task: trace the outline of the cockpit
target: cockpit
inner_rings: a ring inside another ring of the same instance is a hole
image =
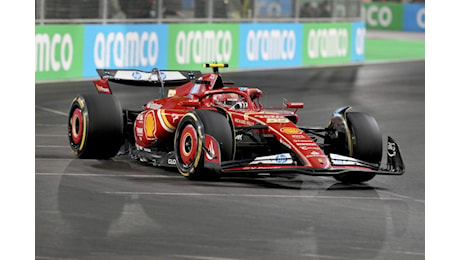
[[[217,94],[213,95],[212,100],[213,98],[213,103],[216,105],[227,107],[228,109],[235,110],[240,110],[248,108],[248,104],[249,104],[245,97],[235,93],[225,93],[221,94]]]
[[[217,105],[226,108],[230,110],[245,110],[258,111],[262,110],[262,106],[260,102],[260,98],[262,94],[261,90],[254,88],[241,87],[237,88],[223,88],[218,91],[210,91],[202,97],[202,101],[206,102],[209,104]]]

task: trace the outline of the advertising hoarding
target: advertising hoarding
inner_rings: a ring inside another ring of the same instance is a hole
[[[302,60],[302,30],[303,26],[300,24],[241,24],[240,29],[239,44],[240,48],[239,57],[239,68],[272,67],[301,65]]]
[[[168,44],[167,39],[168,25],[136,24],[117,24],[115,25],[86,25],[84,32],[84,53],[83,76],[86,77],[97,76],[96,69],[100,68],[117,69],[126,68],[144,70],[148,71],[154,68],[167,68],[167,60]]]
[[[169,45],[168,50],[168,69],[202,69],[202,64],[211,62],[228,63],[231,68],[238,68],[238,58],[239,48],[238,44],[239,30],[239,24],[170,24],[168,41]]]
[[[82,76],[83,52],[82,45],[83,47],[83,35],[84,25],[51,25],[47,26],[35,26],[35,80],[46,80],[70,78],[78,78]]]
[[[303,65],[310,65],[332,63],[347,62],[351,60],[352,40],[352,27],[351,23],[312,23],[310,24],[304,24],[303,49]]]

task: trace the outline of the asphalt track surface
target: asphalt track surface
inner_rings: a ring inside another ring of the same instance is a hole
[[[264,91],[264,104],[272,106],[281,105],[283,99],[305,102],[305,108],[299,112],[300,125],[325,126],[335,108],[348,105],[355,111],[369,112],[377,119],[385,139],[389,134],[399,143],[407,169],[403,176],[377,176],[365,185],[343,185],[330,178],[300,176],[295,179],[268,178],[264,179],[229,178],[216,182],[189,181],[173,171],[153,167],[123,158],[114,158],[110,160],[84,160],[75,158],[68,147],[67,128],[67,114],[70,103],[75,95],[82,93],[94,93],[95,89],[90,81],[37,84],[35,90],[35,253],[36,259],[425,259],[425,119],[424,115],[425,95],[425,61],[415,61],[389,64],[371,64],[360,67],[309,68],[278,71],[240,72],[225,73],[222,69],[223,79],[235,81],[239,85],[258,86]],[[136,109],[156,95],[157,89],[114,86],[113,92],[118,96],[123,106]]]

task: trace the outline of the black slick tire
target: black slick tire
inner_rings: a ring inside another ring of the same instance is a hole
[[[204,146],[206,133],[216,139],[220,147],[221,161],[233,160],[234,146],[234,134],[233,129],[225,116],[218,112],[210,110],[193,110],[184,115],[176,129],[174,144],[174,148],[176,156],[176,164],[179,171],[182,175],[190,179],[199,180],[215,179],[219,177],[219,173],[205,168],[204,165],[204,156],[205,150]]]
[[[373,117],[368,114],[360,112],[348,112],[346,115],[347,124],[350,132],[352,143],[350,154],[351,157],[371,163],[380,165],[382,154],[382,136],[377,122],[374,117]],[[360,183],[368,181],[375,177],[375,173],[357,172],[351,172],[335,176],[334,177],[335,179],[345,183]]]
[[[74,98],[69,109],[68,128],[68,135],[71,148],[74,154],[80,158],[97,159],[107,159],[115,156],[118,152],[124,140],[123,130],[124,128],[123,114],[120,102],[115,96],[106,94],[92,94],[88,95],[80,95]]]

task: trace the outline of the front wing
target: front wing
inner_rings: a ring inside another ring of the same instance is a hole
[[[390,137],[388,137],[387,146],[387,158],[385,167],[360,160],[354,158],[336,154],[329,154],[329,159],[331,163],[331,167],[323,169],[313,168],[305,166],[291,165],[284,165],[264,163],[265,164],[254,164],[249,160],[240,161],[222,162],[222,176],[251,175],[273,175],[280,176],[294,174],[298,174],[314,176],[332,176],[347,173],[370,173],[380,175],[402,175],[405,171],[405,166],[397,143]]]

